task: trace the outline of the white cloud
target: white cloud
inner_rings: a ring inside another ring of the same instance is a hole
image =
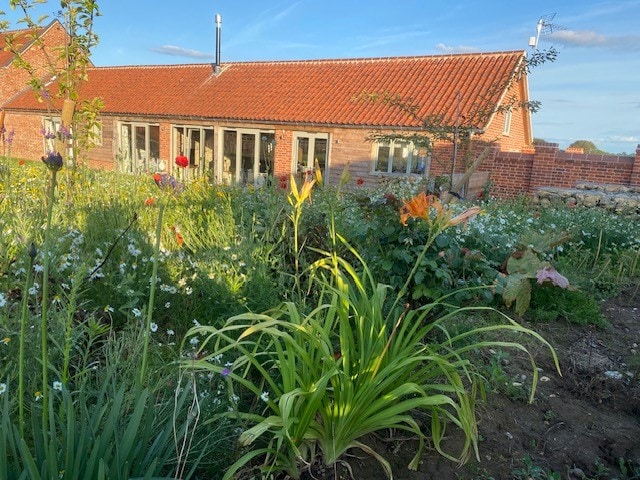
[[[606,141],[617,142],[619,142],[640,143],[640,136],[635,136],[631,135],[627,136],[621,135],[613,135],[606,139]]]
[[[632,51],[640,50],[640,35],[606,35],[591,31],[558,30],[545,37],[550,41],[561,45],[590,48],[595,47]]]
[[[149,49],[156,53],[163,54],[161,55],[177,56],[193,58],[206,59],[211,59],[215,57],[211,53],[188,49],[171,45],[164,45],[162,46]]]
[[[243,29],[237,32],[226,44],[227,47],[234,47],[240,45],[245,45],[261,41],[262,35],[266,32],[271,32],[277,29],[281,22],[291,15],[301,2],[297,1],[281,11],[276,11],[272,8],[262,12],[257,16],[258,20],[246,24]]]
[[[474,47],[461,45],[459,46],[449,46],[442,43],[438,43],[435,47],[437,50],[443,53],[472,53],[477,52],[480,50]]]

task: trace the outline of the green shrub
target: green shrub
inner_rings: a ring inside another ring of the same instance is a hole
[[[582,290],[568,289],[559,289],[548,286],[536,286],[532,291],[530,310],[527,313],[527,317],[534,322],[546,322],[562,320],[579,325],[587,325],[592,324],[603,328],[607,323],[600,310],[600,304],[591,296]]]

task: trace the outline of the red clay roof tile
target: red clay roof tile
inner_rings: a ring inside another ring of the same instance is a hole
[[[222,64],[220,73],[216,75],[211,64],[147,66],[100,67],[88,69],[88,82],[82,86],[82,98],[101,97],[105,105],[102,113],[109,114],[201,118],[206,119],[285,123],[376,126],[395,128],[419,127],[419,119],[441,114],[451,125],[458,109],[463,114],[476,110],[486,96],[492,108],[498,103],[508,80],[524,57],[523,51],[493,53],[336,60],[244,62]],[[355,100],[363,92],[390,93],[419,106],[416,119],[389,105]],[[19,109],[43,109],[42,105],[35,101],[32,94],[26,94],[9,102],[5,107]],[[479,123],[478,128],[487,126]]]

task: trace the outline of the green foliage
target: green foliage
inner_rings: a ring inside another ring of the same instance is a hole
[[[10,176],[0,183],[0,364],[0,383],[10,387],[0,400],[10,402],[3,411],[11,425],[2,441],[16,445],[9,468],[22,471],[29,452],[39,472],[44,451],[60,466],[63,461],[51,448],[71,451],[62,434],[69,416],[75,418],[77,432],[93,430],[94,406],[113,404],[121,386],[124,390],[121,424],[131,422],[141,391],[131,387],[139,377],[144,342],[149,340],[144,384],[150,388],[136,438],[157,438],[173,420],[173,393],[186,385],[178,378],[176,345],[190,326],[197,325],[184,342],[182,360],[197,367],[188,384],[192,393],[175,418],[184,421],[191,414],[207,425],[195,430],[189,459],[197,459],[208,448],[197,469],[202,478],[219,478],[234,460],[251,467],[277,465],[298,473],[306,463],[336,461],[346,445],[360,445],[372,427],[369,418],[407,430],[424,441],[444,435],[443,424],[472,431],[474,401],[484,386],[520,401],[530,399],[534,389],[509,376],[498,361],[478,361],[478,352],[500,334],[496,352],[507,352],[506,338],[518,342],[517,327],[500,313],[483,306],[499,304],[503,286],[499,276],[523,275],[532,288],[528,318],[547,321],[551,315],[575,322],[597,318],[596,295],[610,294],[639,277],[640,227],[636,220],[596,211],[552,207],[536,213],[525,198],[509,202],[483,201],[485,212],[463,228],[444,224],[465,205],[448,205],[446,214],[409,218],[406,228],[397,220],[402,201],[424,186],[395,183],[377,191],[348,193],[315,186],[312,205],[305,202],[299,221],[297,249],[292,239],[292,208],[279,188],[245,189],[191,183],[165,207],[158,255],[154,255],[160,196],[152,179],[80,169],[71,179],[77,188],[70,190],[67,178],[60,179],[59,196],[51,211],[47,318],[49,394],[47,413],[57,433],[56,441],[39,451],[34,447],[41,436],[42,393],[41,326],[47,183],[43,165],[9,159]],[[547,264],[561,271],[577,289],[551,288],[530,275]],[[149,325],[150,280],[157,257],[157,286]],[[118,377],[100,401],[99,387],[106,379],[107,365]],[[243,426],[245,445],[233,460],[230,450]],[[443,453],[459,458],[475,451],[473,434],[461,451]],[[23,423],[18,420],[18,377],[23,376]],[[179,462],[172,453],[158,475],[169,475]],[[27,450],[21,450],[14,430],[22,425]],[[546,244],[565,232],[572,234],[569,242]],[[51,381],[63,383],[64,391],[52,390]],[[297,273],[301,295],[292,293]],[[490,312],[502,321],[481,321]],[[146,421],[147,411],[157,410],[158,416]],[[30,268],[30,243],[37,248]],[[20,360],[20,340],[28,347]],[[336,230],[345,234],[345,242],[337,241]],[[295,270],[294,255],[299,255],[299,272]],[[259,398],[268,391],[267,404]],[[197,389],[198,408],[192,403]]]
[[[585,154],[605,154],[608,153],[597,148],[595,144],[591,141],[587,140],[577,140],[570,144],[568,148],[582,148]]]
[[[10,420],[9,394],[4,395],[2,406],[0,441],[0,478],[7,479],[14,478],[47,479],[51,478],[70,479],[90,478],[95,479],[158,478],[175,478],[166,466],[175,462],[175,440],[181,440],[188,432],[190,419],[179,419],[174,433],[172,403],[165,401],[158,403],[146,389],[128,391],[124,385],[118,387],[108,382],[93,396],[83,391],[72,393],[63,388],[57,395],[52,395],[47,406],[51,420],[49,430],[45,432],[41,430],[37,416],[32,416],[31,437],[22,437],[18,429]],[[175,412],[184,411],[190,392],[186,388],[176,399]],[[200,459],[193,458],[184,478],[190,478]],[[31,409],[38,411],[35,405]]]
[[[559,472],[548,471],[541,467],[534,464],[530,456],[527,455],[522,459],[523,467],[514,470],[512,473],[515,479],[522,480],[561,480],[561,476]]]
[[[379,284],[353,248],[350,253],[360,261],[360,270],[331,252],[313,266],[313,284],[320,293],[315,308],[305,315],[295,303],[286,303],[264,314],[246,314],[233,317],[220,329],[203,326],[192,328],[190,335],[207,335],[199,351],[204,357],[197,361],[184,361],[183,366],[188,369],[203,370],[225,376],[238,397],[247,396],[249,403],[261,400],[264,405],[249,412],[237,410],[226,415],[251,422],[251,426],[240,437],[240,444],[250,448],[227,472],[224,478],[230,479],[239,471],[250,468],[259,458],[262,475],[283,471],[294,478],[299,478],[300,471],[313,465],[319,455],[323,464],[332,466],[351,448],[359,448],[378,459],[389,479],[392,473],[387,461],[361,440],[367,434],[388,428],[404,430],[417,436],[420,445],[409,467],[415,470],[426,439],[413,411],[425,410],[431,418],[430,436],[434,446],[441,454],[453,460],[465,461],[473,450],[478,456],[475,404],[479,388],[477,371],[465,356],[468,352],[492,345],[528,351],[523,345],[514,342],[494,340],[467,341],[471,337],[511,332],[528,334],[546,344],[540,336],[514,322],[475,328],[456,335],[447,334],[446,322],[464,311],[439,302],[430,303],[418,308],[395,309],[405,292],[402,287],[390,308],[387,302],[388,286]],[[440,446],[448,423],[452,423],[462,430],[465,439],[463,447],[456,457],[444,451]],[[230,354],[236,359],[227,367],[216,364],[213,358]],[[442,306],[446,311],[433,318],[433,311]],[[534,359],[532,395],[537,381]]]
[[[548,322],[562,320],[579,325],[587,325],[592,324],[604,328],[607,324],[600,310],[600,304],[591,296],[580,290],[562,290],[547,286],[536,286],[532,292],[530,308],[526,317],[535,322]]]

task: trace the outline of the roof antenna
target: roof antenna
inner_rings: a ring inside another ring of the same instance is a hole
[[[216,31],[215,60],[214,71],[216,75],[220,73],[221,68],[220,66],[221,34],[221,23],[222,23],[220,14],[216,14],[215,17]]]
[[[544,36],[552,34],[554,29],[563,29],[565,28],[551,23],[557,13],[553,13],[551,14],[547,14],[540,17],[537,23],[536,31],[536,35],[530,37],[529,42],[529,46],[534,49],[537,49],[540,36]]]

